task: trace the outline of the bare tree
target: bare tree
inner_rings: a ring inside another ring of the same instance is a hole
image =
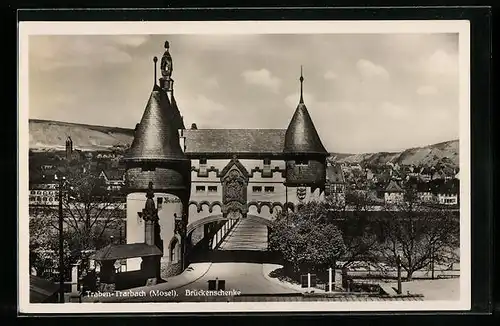
[[[63,211],[65,224],[72,237],[71,245],[79,250],[94,250],[106,244],[109,238],[105,236],[108,231],[113,231],[118,228],[123,221],[123,202],[121,197],[114,196],[111,192],[107,191],[103,180],[99,178],[98,174],[86,169],[82,171],[78,169],[67,169],[66,174],[67,186],[65,200],[63,200]]]
[[[347,190],[345,204],[349,207],[344,212],[344,217],[341,221],[340,226],[346,248],[345,254],[343,260],[342,268],[347,267],[360,260],[367,262],[374,260],[373,250],[377,242],[377,238],[371,227],[369,216],[369,212],[372,202],[367,191],[359,191]]]
[[[390,266],[396,266],[396,258],[400,255],[402,268],[407,272],[407,280],[411,280],[414,272],[428,267],[432,264],[449,262],[456,258],[453,253],[459,246],[459,217],[454,211],[441,207],[426,205],[419,201],[414,190],[405,188],[404,201],[386,206],[384,217],[379,220],[383,241],[378,244],[377,252]]]

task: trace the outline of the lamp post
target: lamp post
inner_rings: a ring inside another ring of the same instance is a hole
[[[58,192],[58,202],[59,212],[58,216],[59,236],[59,292],[60,290],[59,297],[59,302],[64,304],[64,297],[65,293],[64,288],[64,250],[63,227],[63,187],[65,183],[65,177],[57,178],[59,185]]]

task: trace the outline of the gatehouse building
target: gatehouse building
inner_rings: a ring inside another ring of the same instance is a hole
[[[182,272],[182,259],[193,244],[194,234],[206,235],[210,230],[205,226],[218,221],[226,222],[246,218],[268,224],[276,213],[284,209],[295,210],[308,200],[322,200],[325,194],[328,151],[324,147],[308,111],[303,96],[304,77],[300,76],[300,99],[294,112],[290,112],[288,129],[208,129],[198,128],[194,125],[186,129],[180,108],[174,95],[173,61],[168,40],[160,64],[161,77],[155,82],[141,120],[136,126],[133,143],[124,157],[126,168],[127,216],[127,244],[144,243],[146,239],[145,220],[141,217],[147,198],[148,188],[152,186],[158,218],[160,238],[156,244],[162,252],[162,275],[168,276]],[[127,261],[127,270],[140,269],[140,259],[133,258]],[[154,65],[158,61],[155,56]]]

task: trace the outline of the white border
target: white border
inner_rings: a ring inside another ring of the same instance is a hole
[[[19,105],[18,109],[19,143],[19,181],[18,185],[19,217],[18,221],[19,227],[18,255],[19,263],[19,307],[21,313],[99,313],[162,312],[263,312],[366,311],[404,311],[469,310],[471,306],[470,239],[470,70],[470,28],[469,21],[463,20],[457,21],[249,21],[201,22],[19,22],[19,78],[18,91]],[[29,303],[29,248],[28,244],[29,224],[28,200],[29,196],[28,181],[29,116],[28,35],[84,35],[185,34],[346,34],[358,34],[403,33],[411,34],[422,33],[459,33],[460,119],[460,176],[461,220],[460,224],[461,240],[460,254],[461,258],[460,301],[368,302],[260,302],[223,303],[117,303],[35,304]]]

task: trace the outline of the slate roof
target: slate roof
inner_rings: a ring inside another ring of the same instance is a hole
[[[174,117],[174,123],[173,123],[177,130],[180,129],[185,129],[185,127],[183,119],[178,108],[176,100],[172,92],[171,101],[171,106],[173,111]]]
[[[141,161],[158,160],[162,161],[169,160],[182,160],[186,158],[180,147],[178,132],[176,124],[176,114],[170,104],[167,94],[156,84],[152,91],[144,113],[135,133],[133,143],[123,159],[128,160]]]
[[[327,182],[334,183],[345,183],[344,175],[341,166],[337,165],[329,165],[327,168],[326,172],[326,176]]]
[[[122,180],[124,177],[126,171],[123,169],[108,169],[101,171],[107,176],[105,177],[109,180]]]
[[[158,247],[153,245],[149,245],[145,243],[132,243],[134,244],[109,245],[99,250],[93,255],[93,259],[98,260],[96,261],[115,260],[129,258],[140,257],[155,256],[162,255],[161,251]]]
[[[30,275],[30,303],[40,303],[44,302],[53,295],[59,290],[59,286],[53,282],[34,275]]]
[[[236,154],[243,153],[281,154],[283,152],[285,135],[286,130],[282,129],[191,129],[182,131],[185,138],[185,154],[200,154],[204,153],[211,154],[232,153]]]
[[[304,103],[303,104],[302,97],[301,100],[297,107],[290,123],[286,131],[285,137],[284,152],[287,153],[298,153],[321,154],[329,155],[322,143],[312,120]]]

